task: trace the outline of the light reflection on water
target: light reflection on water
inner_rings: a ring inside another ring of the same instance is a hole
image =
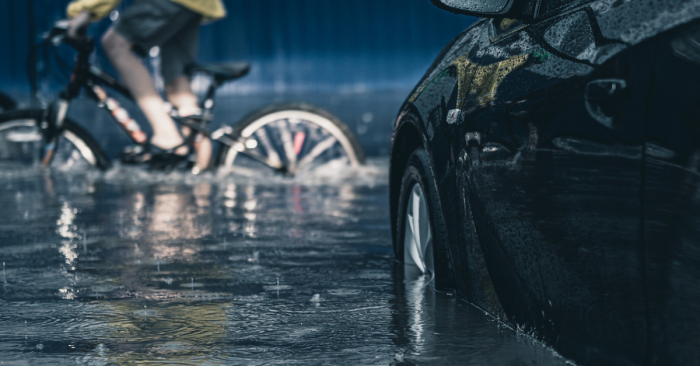
[[[504,328],[478,310],[451,297],[433,293],[426,278],[394,265],[388,219],[386,162],[380,162],[339,181],[242,181],[172,175],[147,176],[142,172],[68,175],[31,170],[4,169],[0,176],[0,256],[6,264],[6,283],[0,291],[0,361],[6,364],[131,364],[135,362],[173,364],[400,364],[426,363],[496,365],[565,363],[550,350]]]

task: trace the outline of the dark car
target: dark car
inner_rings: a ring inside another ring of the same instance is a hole
[[[436,290],[450,292],[555,348],[564,357],[584,365],[700,365],[700,0],[432,0],[437,6],[453,12],[482,17],[445,47],[403,105],[394,126],[390,174],[393,235],[396,259],[433,277]]]

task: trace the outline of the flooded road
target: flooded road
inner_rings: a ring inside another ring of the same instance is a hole
[[[385,160],[356,171],[312,180],[259,180],[156,174],[120,169],[103,174],[54,172],[3,167],[0,174],[0,258],[3,263],[0,297],[0,365],[65,364],[105,365],[110,364],[354,364],[562,365],[566,362],[551,350],[502,325],[479,310],[451,296],[434,293],[424,276],[405,277],[393,260],[389,220]]]

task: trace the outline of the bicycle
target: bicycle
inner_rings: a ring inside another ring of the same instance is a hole
[[[213,161],[222,173],[256,174],[265,168],[280,173],[291,175],[304,170],[313,170],[337,161],[356,167],[364,162],[364,155],[354,135],[340,120],[324,110],[302,103],[291,103],[270,105],[248,115],[232,127],[225,125],[213,131],[206,128],[213,119],[216,89],[224,83],[242,77],[248,73],[250,65],[246,62],[190,66],[187,72],[204,74],[212,80],[200,104],[200,113],[182,118],[174,108],[170,114],[176,123],[194,130],[185,140],[191,155],[199,133],[222,145]],[[83,91],[101,107],[110,113],[111,119],[121,127],[135,144],[144,145],[148,143],[147,136],[119,103],[108,95],[105,87],[116,91],[127,99],[134,100],[127,88],[111,76],[90,63],[90,56],[94,48],[94,40],[88,37],[73,39],[67,37],[67,24],[59,20],[32,50],[29,63],[35,62],[36,50],[45,47],[58,47],[65,43],[78,51],[70,80],[57,99],[44,108],[34,109],[19,109],[0,113],[0,161],[6,161],[66,167],[85,165],[105,170],[112,166],[111,161],[88,131],[66,116],[70,103]],[[36,71],[29,67],[32,90],[36,90]]]

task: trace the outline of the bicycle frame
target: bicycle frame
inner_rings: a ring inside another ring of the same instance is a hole
[[[135,101],[128,88],[113,77],[94,66],[89,62],[89,57],[94,49],[94,41],[89,38],[78,40],[63,37],[61,41],[73,47],[78,52],[74,68],[68,85],[59,95],[59,99],[51,106],[47,123],[41,123],[46,143],[42,160],[45,166],[49,164],[55,151],[57,140],[62,128],[70,102],[79,95],[81,90],[85,90],[88,96],[96,102],[99,107],[108,111],[113,121],[121,127],[135,144],[144,145],[148,143],[147,137],[135,120],[131,118],[126,109],[122,108],[119,102],[109,96],[103,85],[118,92],[129,100]],[[207,130],[206,125],[213,119],[214,99],[215,91],[220,85],[217,80],[213,80],[207,91],[203,100],[199,103],[200,113],[185,117],[179,116],[176,109],[171,110],[170,115],[178,124],[188,127],[195,131],[186,138],[186,143],[191,147],[198,133],[213,140],[231,147],[236,141],[230,138],[231,127],[225,126],[213,132]]]

